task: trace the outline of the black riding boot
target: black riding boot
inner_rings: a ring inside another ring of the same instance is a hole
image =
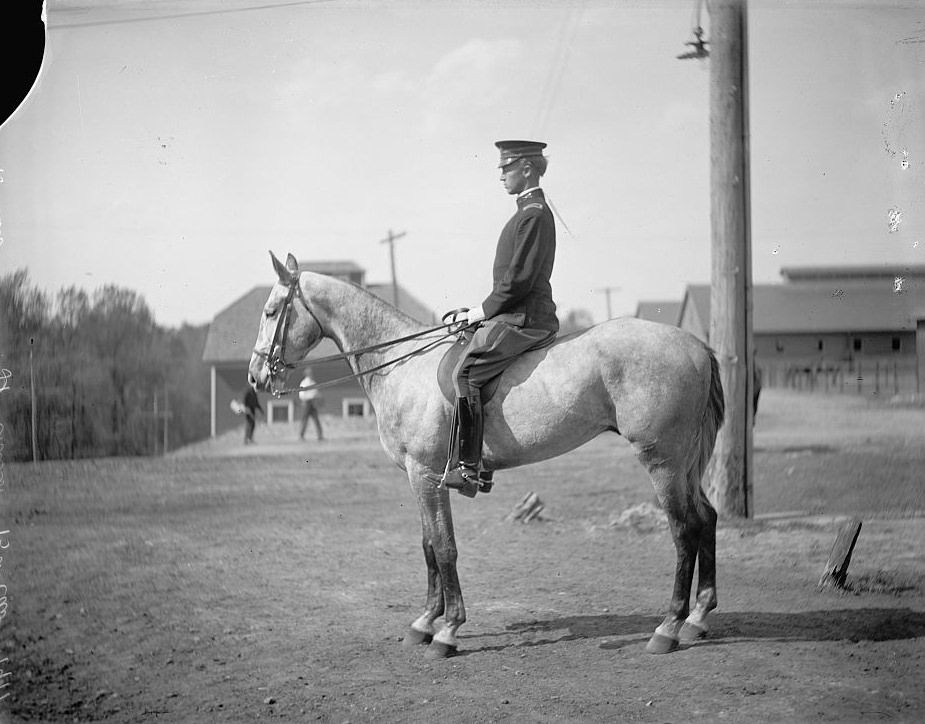
[[[483,417],[480,397],[476,395],[458,399],[459,433],[459,460],[460,466],[472,471],[477,479],[481,464],[482,441],[483,431]]]
[[[481,400],[479,395],[457,398],[456,410],[458,426],[459,458],[459,465],[447,475],[444,481],[446,487],[458,489],[460,493],[473,498],[478,491],[489,492],[492,486],[490,476],[480,481],[481,456],[483,437],[483,420]]]

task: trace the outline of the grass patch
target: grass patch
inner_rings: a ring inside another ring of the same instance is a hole
[[[854,577],[849,576],[845,584],[845,591],[856,595],[875,594],[882,594],[898,596],[915,591],[921,587],[921,574],[885,570],[881,569],[875,572],[862,574]]]

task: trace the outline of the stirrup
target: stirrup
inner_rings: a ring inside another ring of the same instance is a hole
[[[472,498],[479,492],[486,494],[490,493],[493,487],[493,471],[480,470],[476,476],[473,468],[461,464],[451,470],[448,468],[445,472],[441,482],[445,488],[455,489],[464,496]]]
[[[452,469],[448,468],[445,472],[443,477],[441,483],[445,488],[457,490],[460,494],[473,499],[480,490],[480,481],[477,473],[471,468],[461,465],[459,465]]]

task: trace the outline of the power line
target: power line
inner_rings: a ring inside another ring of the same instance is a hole
[[[65,28],[74,28],[124,24],[205,16],[255,11],[334,2],[338,0],[291,0],[287,2],[279,2],[230,8],[187,12],[105,20],[92,20],[84,22],[62,23],[49,22],[48,30],[55,30]],[[49,21],[53,17],[60,13],[55,13],[49,16]]]
[[[555,103],[567,63],[571,43],[577,29],[578,24],[573,11],[569,10],[566,18],[562,25],[545,84],[540,96],[540,102],[533,128],[533,135],[537,136],[544,132]]]

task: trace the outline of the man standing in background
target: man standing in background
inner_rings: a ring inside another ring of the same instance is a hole
[[[258,410],[265,415],[265,413],[259,402],[259,399],[255,389],[249,385],[245,389],[243,397],[243,401],[245,416],[245,431],[244,444],[254,444],[254,432],[256,421],[256,412]]]
[[[309,389],[300,389],[299,396],[302,403],[303,407],[299,438],[304,441],[309,418],[313,419],[318,441],[323,441],[323,433],[317,406],[320,402],[321,396],[317,389],[312,387],[316,384],[309,372],[302,380],[299,387]]]

